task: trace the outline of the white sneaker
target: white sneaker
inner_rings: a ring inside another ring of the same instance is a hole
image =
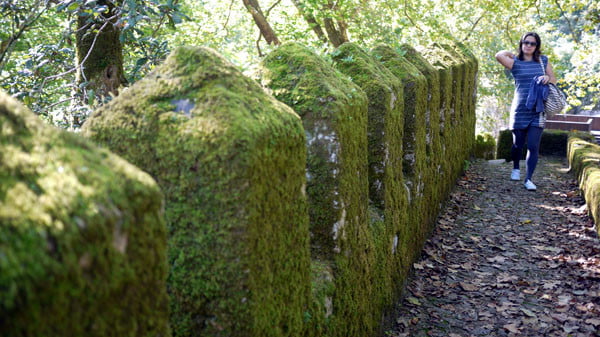
[[[520,169],[513,169],[511,172],[511,180],[515,181],[519,181],[520,179]]]
[[[524,186],[527,190],[531,191],[535,191],[537,188],[535,184],[530,180],[529,179],[525,181]]]

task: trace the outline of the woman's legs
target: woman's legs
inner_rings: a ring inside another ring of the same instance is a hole
[[[529,126],[526,132],[527,136],[527,148],[528,148],[526,160],[527,166],[527,174],[525,180],[526,181],[531,179],[537,164],[538,159],[539,147],[543,130],[544,129],[539,127],[533,126]]]
[[[511,156],[513,163],[513,169],[519,169],[519,165],[521,157],[522,152],[526,138],[527,134],[527,129],[512,129],[513,139],[513,144],[511,148]]]

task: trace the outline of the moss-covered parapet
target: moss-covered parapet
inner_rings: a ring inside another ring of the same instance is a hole
[[[269,54],[262,63],[262,79],[265,85],[271,89],[277,98],[290,106],[301,116],[306,135],[307,158],[307,192],[309,203],[312,254],[313,258],[313,286],[314,304],[311,309],[309,323],[312,335],[323,335],[336,336],[364,334],[364,326],[371,323],[369,302],[371,298],[372,276],[369,271],[374,261],[371,246],[371,237],[367,225],[368,188],[367,135],[367,98],[363,91],[345,76],[333,68],[322,58],[307,48],[295,43],[287,43]]]
[[[578,179],[579,185],[582,191],[587,205],[588,211],[593,218],[596,224],[600,223],[600,146],[594,143],[588,141],[581,138],[579,134],[573,134],[569,137],[568,144],[568,158],[571,170],[575,173]],[[599,235],[600,229],[597,229]]]
[[[441,91],[440,82],[440,73],[426,58],[409,45],[403,45],[400,50],[405,54],[405,58],[415,66],[425,77],[427,81],[427,109],[425,114],[426,134],[426,179],[424,183],[424,195],[426,196],[424,214],[426,226],[422,233],[425,238],[428,234],[441,206],[441,202],[445,199],[447,192],[451,187],[451,181],[447,181],[448,170],[443,166],[447,160],[445,152],[445,144],[442,143],[441,132],[441,123],[445,120],[441,117],[440,100],[440,95]]]
[[[477,85],[478,77],[478,68],[479,64],[477,59],[470,49],[460,42],[456,41],[453,41],[446,45],[445,46],[447,50],[454,50],[456,57],[460,57],[465,65],[465,75],[463,81],[464,102],[463,103],[463,122],[465,125],[465,132],[464,136],[467,142],[467,149],[473,149],[475,140],[476,112]]]
[[[171,306],[171,328],[175,336],[297,336],[302,334],[304,317],[310,292],[310,261],[308,219],[304,194],[306,157],[304,132],[300,118],[288,107],[266,94],[261,87],[213,51],[205,48],[183,47],[177,49],[153,72],[94,113],[83,126],[83,134],[111,148],[155,177],[165,194],[166,202],[165,213],[169,231],[168,254],[170,269],[168,284]]]
[[[449,45],[435,43],[423,52],[424,57],[434,66],[440,70],[441,106],[441,114],[446,116],[442,136],[447,147],[452,144],[446,151],[446,158],[456,158],[449,162],[449,177],[455,177],[462,171],[465,160],[471,155],[475,136],[475,111],[471,107],[472,91],[475,86],[474,65],[464,55],[458,52],[456,48]]]
[[[370,208],[370,229],[377,258],[373,273],[374,292],[370,300],[376,304],[371,312],[373,321],[371,327],[376,325],[383,309],[391,303],[394,284],[391,284],[391,275],[400,267],[396,265],[400,260],[397,249],[398,239],[403,233],[402,222],[406,207],[406,194],[402,170],[404,123],[404,101],[403,86],[399,79],[376,59],[353,43],[345,43],[332,53],[335,67],[350,78],[366,92],[369,102],[368,111],[369,173],[369,194],[373,207]]]
[[[372,55],[394,75],[400,80],[403,86],[404,104],[403,112],[404,118],[403,150],[402,163],[403,176],[407,193],[406,208],[400,212],[408,215],[401,218],[401,229],[398,233],[398,242],[397,247],[401,261],[401,268],[403,276],[408,270],[414,258],[421,251],[418,247],[420,227],[423,217],[422,207],[423,193],[423,181],[425,177],[426,149],[427,80],[416,67],[397,51],[387,45],[380,45],[372,50]]]
[[[166,255],[166,229],[162,215],[162,194],[150,176],[107,151],[98,148],[79,136],[56,130],[43,124],[35,115],[4,93],[0,93],[0,335],[37,337],[68,336],[169,336],[166,285],[167,270]]]
[[[307,48],[295,43],[287,43],[268,55],[262,63],[262,83],[272,90],[275,97],[293,108],[301,116],[306,136],[307,158],[307,193],[309,202],[310,228],[312,234],[311,243],[313,255],[328,258],[339,249],[337,241],[346,236],[345,232],[359,225],[356,221],[364,223],[366,218],[367,180],[367,98],[361,89],[333,68],[322,58]],[[346,228],[335,228],[345,222]],[[348,205],[355,205],[351,211]]]

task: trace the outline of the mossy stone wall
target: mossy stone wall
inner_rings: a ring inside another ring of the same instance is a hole
[[[404,133],[402,141],[403,150],[402,155],[402,168],[406,191],[406,206],[402,211],[406,216],[401,217],[400,230],[397,234],[398,243],[396,248],[400,262],[400,267],[394,280],[398,280],[404,278],[416,256],[420,254],[419,241],[423,219],[423,188],[424,170],[426,162],[426,129],[425,125],[427,118],[427,80],[416,67],[391,47],[384,45],[380,45],[372,50],[373,56],[395,76],[400,80],[403,86],[404,104]]]
[[[576,175],[587,205],[588,210],[597,225],[600,221],[600,146],[580,136],[582,134],[572,133],[568,140],[568,151],[567,155],[571,169]],[[600,227],[596,225],[598,234],[600,234]]]
[[[405,220],[407,208],[405,182],[402,171],[404,129],[404,95],[402,82],[374,57],[353,43],[345,43],[339,47],[331,55],[334,61],[334,66],[364,90],[368,98],[369,181],[371,206],[369,210],[370,216],[369,228],[372,234],[377,262],[373,275],[375,288],[372,302],[377,305],[372,312],[373,325],[378,325],[383,310],[392,304],[394,290],[399,284],[393,281],[394,269],[401,268],[402,256],[400,250],[405,247],[398,247],[400,239],[406,232]]]
[[[446,140],[452,144],[451,150],[445,155],[449,158],[456,158],[449,162],[449,177],[458,177],[464,166],[464,160],[467,160],[472,150],[473,140],[466,138],[470,137],[474,138],[474,124],[468,121],[475,118],[475,112],[467,109],[468,105],[467,99],[470,95],[468,86],[468,82],[475,79],[467,75],[467,65],[461,54],[457,52],[451,46],[435,43],[424,54],[425,58],[439,69],[440,68],[447,70],[440,73],[441,77],[444,82],[442,86],[442,101],[448,109],[451,117],[450,125],[446,124],[444,133]],[[446,76],[451,73],[451,81],[449,82]]]
[[[99,148],[77,135],[57,130],[44,124],[31,112],[4,93],[0,91],[0,335],[16,337],[109,336],[170,336],[168,325],[168,303],[166,291],[167,264],[166,259],[166,231],[162,211],[162,194],[150,176],[107,151]]]
[[[440,108],[441,101],[440,76],[439,72],[418,52],[412,47],[408,45],[403,45],[400,50],[404,55],[404,57],[422,73],[426,80],[426,86],[425,95],[427,98],[424,129],[426,133],[425,144],[425,153],[423,157],[424,174],[423,185],[422,217],[421,221],[418,252],[432,229],[432,226],[445,197],[443,186],[447,179],[447,171],[442,169],[442,162],[446,161],[444,150],[440,134],[441,109]]]
[[[63,137],[87,150],[76,152],[76,162],[109,161],[91,167],[116,178],[118,186],[100,177],[76,195],[106,194],[89,216],[115,231],[98,230],[101,248],[110,245],[120,253],[124,244],[140,236],[138,259],[122,261],[107,248],[100,251],[116,261],[122,273],[108,262],[98,265],[98,271],[111,271],[110,279],[76,292],[65,286],[54,292],[43,290],[23,319],[7,325],[0,317],[0,328],[25,326],[27,321],[57,323],[61,334],[139,336],[168,336],[164,287],[158,280],[165,273],[164,247],[147,252],[149,245],[168,237],[168,267],[167,291],[170,298],[170,331],[176,336],[376,336],[383,316],[395,301],[411,264],[418,255],[438,211],[473,149],[477,61],[460,45],[435,45],[421,55],[408,45],[397,50],[381,45],[368,54],[355,44],[346,43],[331,54],[334,66],[304,47],[290,42],[276,49],[262,62],[263,80],[278,101],[216,53],[206,48],[182,47],[174,51],[160,67],[93,114],[83,127],[82,134],[113,150],[154,177],[165,194],[166,233],[162,223],[150,217],[160,213],[160,196],[150,178],[104,150],[100,151],[73,135]],[[86,322],[91,313],[104,320],[78,329],[78,323],[42,316],[38,303],[49,303],[51,310],[74,309],[64,298],[76,298],[85,291],[93,294],[76,318]],[[105,297],[107,286],[136,285],[136,291],[116,296],[141,312],[132,316],[130,310],[95,311],[93,305],[114,304],[111,297],[101,298],[92,291],[97,286]],[[15,279],[44,275],[36,263],[13,260],[13,268],[3,268],[14,273],[0,273],[0,285],[10,290]],[[32,198],[45,192],[44,179],[31,179],[21,185],[11,182],[22,173],[0,174],[11,188],[27,191]],[[87,245],[73,244],[73,256],[67,265],[82,274],[98,252],[86,252]],[[60,264],[53,263],[57,238],[46,225],[42,237],[50,268],[59,271]],[[52,146],[21,142],[19,146],[46,154],[62,143],[52,139]],[[17,290],[0,308],[12,315],[20,294]],[[87,217],[60,213],[80,228],[87,227]],[[0,146],[9,145],[0,154],[2,161],[19,148],[4,139]],[[47,160],[49,170],[79,170]],[[34,294],[35,286],[23,285],[22,294]],[[0,216],[15,216],[8,209],[0,204]],[[11,136],[14,129],[3,124],[2,133]],[[105,206],[106,200],[133,207]],[[96,151],[103,153],[98,160],[86,158]],[[124,236],[123,228],[140,230]],[[140,280],[155,287],[138,287]],[[136,296],[151,288],[152,295]],[[53,335],[45,330],[33,336]],[[0,194],[7,200],[8,186]],[[141,218],[150,223],[139,227]],[[50,221],[44,215],[36,221]]]
[[[288,107],[266,94],[261,87],[212,50],[205,48],[183,47],[175,50],[162,65],[91,116],[83,127],[83,134],[108,147],[151,174],[158,182],[166,197],[165,213],[169,232],[168,247],[169,274],[168,285],[171,307],[171,326],[174,336],[297,336],[303,334],[305,313],[310,295],[310,261],[308,219],[304,192],[306,157],[304,132],[300,118]]]
[[[273,93],[276,98],[290,106],[301,116],[306,136],[306,145],[308,156],[306,168],[313,266],[313,303],[310,313],[310,334],[331,336],[364,335],[367,327],[373,327],[372,308],[368,302],[373,299],[374,280],[370,271],[375,262],[372,237],[367,224],[368,193],[367,98],[362,89],[332,67],[322,58],[307,48],[295,43],[286,43],[268,55],[262,63],[262,81]]]

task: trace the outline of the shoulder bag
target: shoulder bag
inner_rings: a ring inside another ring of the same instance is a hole
[[[555,84],[548,82],[548,95],[544,103],[544,113],[546,117],[550,117],[556,114],[561,112],[567,105],[565,96]],[[544,65],[540,55],[540,64],[542,68],[544,76],[546,74]]]

